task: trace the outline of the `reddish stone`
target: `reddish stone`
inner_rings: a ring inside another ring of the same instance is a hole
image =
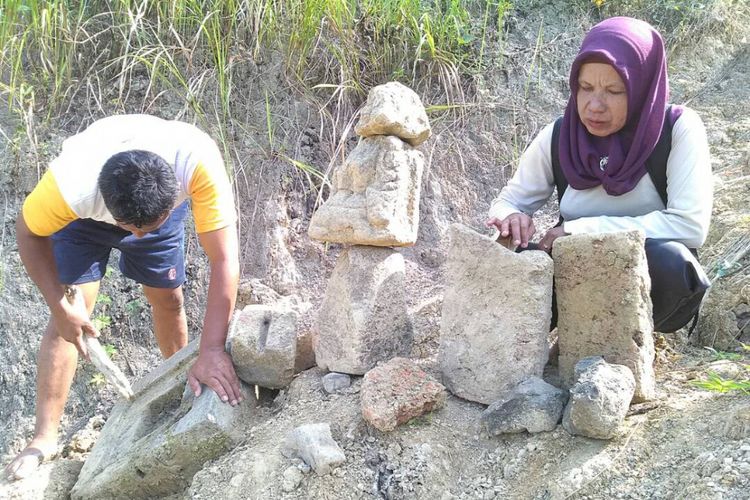
[[[439,408],[444,404],[447,394],[444,386],[422,370],[408,358],[394,358],[386,363],[378,366],[365,374],[361,390],[362,413],[365,420],[376,428],[382,431],[390,431],[414,418]]]

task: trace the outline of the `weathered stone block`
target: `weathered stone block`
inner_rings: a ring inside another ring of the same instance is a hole
[[[296,352],[297,330],[296,332],[297,315],[291,308],[283,309],[279,306],[249,305],[235,314],[228,338],[228,351],[232,357],[238,377],[247,383],[275,389],[286,387],[293,380]]]
[[[390,431],[416,417],[442,407],[446,398],[445,388],[411,361],[404,358],[394,358],[386,363],[378,366],[365,374],[361,390],[361,401],[363,417],[369,423],[381,431]]]
[[[548,356],[547,337],[550,325],[553,264],[548,255],[541,251],[529,251],[517,254],[463,225],[455,224],[450,227],[450,244],[442,316],[439,358],[444,383],[451,392],[463,398],[487,404],[495,402],[507,391],[529,376],[541,377]]]
[[[398,82],[390,82],[375,87],[369,92],[367,101],[360,113],[360,118],[355,128],[355,132],[360,136],[367,137],[378,135],[387,135],[396,136],[412,145],[417,146],[427,140],[432,133],[425,109],[418,95],[408,87]]]
[[[186,386],[186,371],[197,355],[198,345],[197,339],[135,384],[136,398],[131,402],[121,400],[114,408],[97,442],[82,469],[77,483],[71,492],[72,499],[109,498],[152,498],[166,496],[181,491],[189,485],[194,474],[208,461],[222,454],[243,438],[242,425],[251,420],[255,403],[248,387],[243,385],[244,402],[235,408],[221,402],[213,391],[205,387],[200,397],[196,398]]]
[[[600,357],[589,357],[582,360],[575,366],[576,381],[570,391],[570,399],[563,415],[563,427],[571,434],[585,436],[598,439],[609,439],[615,436],[627,413],[635,388],[635,380],[630,369],[622,365],[610,364]]]
[[[381,361],[409,354],[412,344],[412,326],[408,315],[405,294],[405,266],[403,256],[392,249],[374,247],[354,246],[342,252],[330,279],[319,314],[317,336],[314,341],[316,360],[319,367],[332,371],[350,374],[362,375]]]
[[[347,158],[344,164],[334,171],[331,196],[313,215],[308,230],[310,237],[317,240],[359,245],[388,246],[403,246],[412,245],[416,242],[419,219],[419,206],[421,183],[424,160],[423,154],[394,136],[378,136],[363,139]]]
[[[584,357],[601,355],[607,362],[626,365],[636,377],[635,402],[651,399],[655,396],[654,354],[652,312],[650,296],[650,281],[644,248],[645,238],[640,230],[616,233],[572,235],[556,240],[553,251],[558,312],[559,375],[568,387],[573,383],[575,364]]]
[[[257,279],[240,280],[235,308],[242,310],[246,305],[255,304],[278,307],[284,309],[290,309],[298,314],[296,349],[296,356],[294,370],[297,373],[315,366],[315,357],[312,345],[312,332],[307,321],[306,314],[312,307],[310,303],[302,300],[298,295],[282,295]]]

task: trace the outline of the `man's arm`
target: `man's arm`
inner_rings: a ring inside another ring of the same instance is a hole
[[[80,354],[88,359],[88,354],[82,336],[84,332],[90,335],[98,335],[87,315],[83,314],[69,303],[65,297],[63,288],[59,282],[57,271],[52,250],[52,244],[49,237],[36,235],[28,228],[22,212],[18,217],[16,223],[16,235],[19,253],[22,261],[29,275],[41,292],[50,309],[58,335],[75,345]]]
[[[235,372],[231,358],[225,351],[225,346],[229,323],[233,314],[239,278],[239,265],[237,232],[234,224],[224,228],[199,234],[199,239],[208,257],[210,265],[210,276],[206,310],[200,344],[199,356],[188,372],[188,381],[196,397],[201,394],[201,382],[214,390],[223,401],[235,405],[242,401],[239,380]]]

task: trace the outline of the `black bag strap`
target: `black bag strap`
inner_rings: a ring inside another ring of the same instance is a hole
[[[653,151],[646,161],[646,169],[650,176],[663,202],[666,208],[668,202],[667,187],[668,182],[667,175],[667,163],[671,151],[673,122],[669,119],[672,106],[667,107],[661,134],[657,143]]]
[[[671,150],[673,124],[669,118],[672,106],[670,104],[666,111],[661,134],[655,148],[646,161],[646,169],[652,180],[666,208],[668,199],[667,192],[667,163]],[[554,123],[551,144],[551,159],[554,182],[557,189],[559,204],[568,185],[567,181],[561,169],[559,158],[559,136],[563,117],[561,116]],[[558,225],[562,223],[561,215]]]
[[[567,180],[564,175],[561,168],[559,158],[559,137],[563,116],[560,116],[555,122],[553,128],[551,144],[551,160],[554,180],[557,190],[558,202],[560,202],[568,185]]]

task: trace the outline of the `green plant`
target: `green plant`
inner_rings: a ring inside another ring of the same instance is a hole
[[[738,380],[732,380],[724,378],[714,372],[709,372],[705,380],[696,380],[692,381],[692,385],[712,392],[725,393],[734,391],[738,391],[744,394],[750,394],[750,379]]]
[[[138,299],[133,299],[125,304],[125,309],[128,315],[134,315],[139,313],[143,309],[144,305],[142,301]]]
[[[108,343],[102,345],[103,348],[105,352],[109,358],[113,358],[117,353],[118,351],[116,347],[112,344]]]
[[[106,383],[106,380],[103,374],[96,372],[91,378],[88,383],[90,385],[98,388]]]
[[[713,354],[715,360],[722,360],[739,361],[745,358],[742,353],[734,352],[729,352],[721,351],[714,349],[710,347],[704,347]]]
[[[111,326],[112,322],[112,318],[108,315],[100,314],[92,319],[92,323],[95,328],[99,331],[101,331],[105,328]]]
[[[97,305],[101,305],[108,306],[112,304],[112,299],[109,295],[101,293],[100,293],[97,298]]]

